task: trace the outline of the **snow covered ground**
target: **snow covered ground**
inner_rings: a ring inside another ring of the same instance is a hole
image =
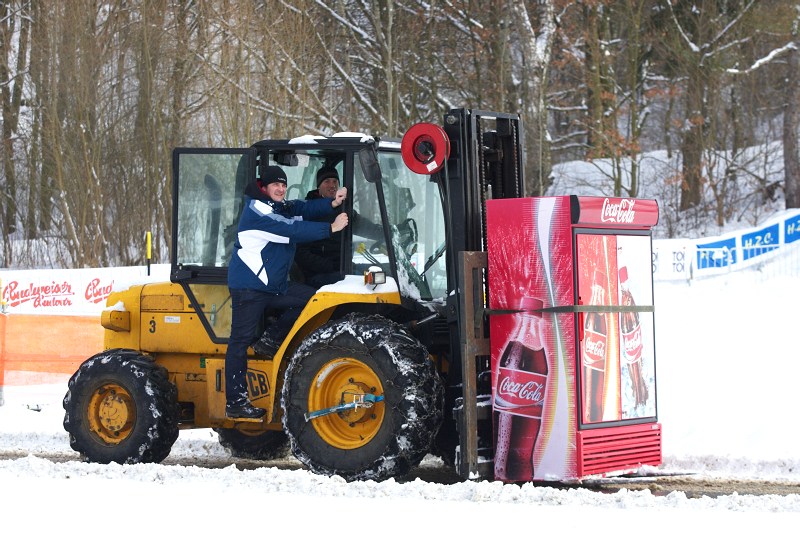
[[[4,389],[5,405],[0,408],[0,453],[27,453],[27,458],[0,461],[0,505],[6,524],[21,523],[20,531],[81,530],[101,524],[122,531],[178,526],[204,531],[231,525],[262,530],[288,526],[404,531],[414,527],[454,526],[468,532],[500,527],[533,528],[542,524],[560,531],[639,529],[649,531],[674,531],[676,527],[711,525],[718,530],[728,527],[789,530],[800,520],[800,496],[734,496],[691,498],[679,491],[664,495],[628,490],[609,495],[578,487],[566,489],[472,481],[444,485],[421,481],[345,482],[341,479],[316,476],[306,471],[262,468],[241,471],[233,466],[221,469],[167,465],[97,465],[71,461],[56,463],[33,456],[37,453],[73,454],[62,426],[64,385]],[[800,277],[780,267],[771,274],[768,268],[758,272],[742,272],[700,281],[658,282],[655,289],[659,421],[663,424],[665,461],[660,470],[667,472],[694,472],[703,477],[782,480],[800,483],[800,451],[794,414],[797,409],[796,385],[800,370],[795,340],[796,314],[786,307],[800,292]],[[227,455],[210,430],[193,430],[181,434],[169,459],[223,457]]]

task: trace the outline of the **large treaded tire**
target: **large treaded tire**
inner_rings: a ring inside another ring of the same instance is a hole
[[[326,324],[307,337],[294,354],[287,368],[282,394],[283,425],[289,436],[293,455],[315,473],[340,476],[347,480],[379,480],[404,476],[421,461],[431,448],[442,420],[444,398],[442,382],[425,347],[401,326],[381,316],[373,315],[351,314],[340,320]],[[329,414],[307,421],[304,416],[311,411],[336,405],[336,394],[330,394],[325,400],[321,400],[327,390],[332,393],[347,389],[349,381],[364,392],[384,396],[383,400],[370,407]],[[357,377],[348,379],[348,372]]]
[[[216,430],[220,444],[235,458],[250,459],[264,461],[285,457],[290,452],[288,435],[281,431],[265,431],[261,430],[251,433],[237,429],[219,428]]]
[[[63,426],[70,436],[70,446],[88,461],[107,464],[113,462],[125,464],[160,462],[167,457],[178,435],[179,409],[176,386],[170,382],[167,371],[149,358],[136,351],[117,349],[100,353],[85,361],[68,381],[68,391],[62,401],[65,412]]]

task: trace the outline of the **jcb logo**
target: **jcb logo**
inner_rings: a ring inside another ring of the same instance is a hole
[[[247,376],[247,381],[249,389],[249,395],[252,401],[268,396],[270,389],[267,374],[264,372],[258,370],[248,369]]]

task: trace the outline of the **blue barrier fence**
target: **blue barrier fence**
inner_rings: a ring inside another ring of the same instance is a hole
[[[718,236],[699,239],[653,240],[653,256],[654,280],[689,279],[731,272],[737,270],[751,268],[763,268],[764,264],[775,258],[789,259],[788,266],[789,270],[800,274],[800,208],[787,211],[756,228],[737,231]]]

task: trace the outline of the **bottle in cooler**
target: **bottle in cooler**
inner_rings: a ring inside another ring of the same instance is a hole
[[[623,358],[627,364],[631,379],[635,402],[637,406],[646,404],[649,395],[642,371],[642,334],[639,313],[634,310],[620,312],[620,325],[623,348],[622,353]],[[623,266],[618,271],[621,293],[620,302],[622,306],[636,306],[631,293],[627,268]]]
[[[542,313],[538,310],[542,308],[541,300],[524,296],[519,307],[518,322],[504,349],[498,364],[494,402],[496,443],[494,464],[496,478],[512,481],[524,481],[533,479],[534,471],[533,456],[537,438],[539,434],[546,389],[548,365],[541,332]]]
[[[582,362],[584,369],[583,376],[584,422],[596,422],[603,420],[603,415],[605,388],[605,370],[607,354],[607,323],[605,314],[595,311],[586,312],[584,327],[584,336],[582,346]],[[594,272],[591,288],[590,306],[601,306],[605,304],[605,285],[602,281],[602,274],[598,271]]]

